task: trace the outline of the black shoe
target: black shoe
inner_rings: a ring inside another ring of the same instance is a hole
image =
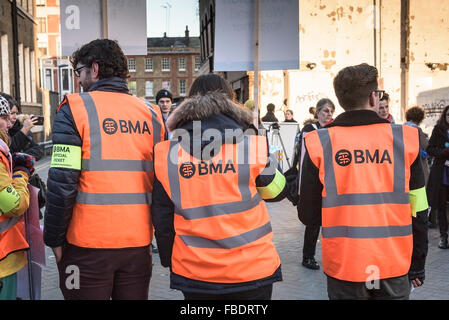
[[[304,260],[303,258],[302,265],[305,267],[309,269],[316,270],[320,269],[320,267],[319,265],[314,258],[305,258]]]
[[[447,249],[449,248],[448,239],[447,237],[441,237],[441,239],[438,246],[441,249]]]
[[[156,246],[151,243],[152,253],[156,253],[157,255],[158,251],[158,250]]]

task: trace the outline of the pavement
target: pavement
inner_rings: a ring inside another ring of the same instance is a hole
[[[327,300],[326,277],[321,270],[311,270],[304,268],[301,264],[303,239],[305,227],[298,219],[296,208],[292,206],[287,199],[277,203],[267,203],[272,225],[274,237],[274,243],[278,251],[282,265],[283,281],[274,283],[272,300]],[[414,290],[409,297],[413,300],[449,300],[449,279],[448,275],[449,257],[449,250],[438,249],[439,233],[436,229],[429,229],[429,247],[426,265],[426,277],[424,285]],[[149,300],[183,300],[182,292],[169,288],[169,269],[161,266],[158,254],[153,254],[154,265],[150,285]],[[50,248],[46,247],[46,266],[43,270],[42,279],[42,300],[63,300],[59,285],[58,269],[55,262],[55,258]],[[50,158],[46,157],[37,163],[36,170],[43,180],[47,180]],[[319,240],[317,247],[316,259],[321,267],[321,245]]]

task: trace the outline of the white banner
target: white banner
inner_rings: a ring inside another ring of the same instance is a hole
[[[63,56],[71,56],[73,52],[85,44],[93,40],[103,38],[102,25],[102,0],[60,0],[61,41],[62,53]],[[107,0],[108,39],[117,40],[123,51],[127,55],[147,55],[146,16],[146,0],[129,0],[125,1],[115,0]]]
[[[254,69],[254,0],[216,0],[215,42],[214,53],[214,71],[245,71]],[[260,0],[259,35],[259,70],[299,69],[299,0]]]

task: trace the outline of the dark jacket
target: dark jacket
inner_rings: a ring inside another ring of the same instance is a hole
[[[62,168],[49,168],[47,184],[47,199],[44,223],[44,241],[47,246],[52,247],[57,247],[65,244],[66,234],[72,215],[72,211],[75,204],[80,176],[81,171],[72,169]],[[82,140],[75,124],[74,119],[66,98],[64,98],[58,111],[55,116],[52,134],[52,138],[53,144],[60,144],[78,146],[82,147]],[[102,91],[128,93],[127,85],[125,80],[120,78],[107,78],[95,82],[88,91]]]
[[[32,137],[32,133],[30,131],[26,136],[21,130],[24,126],[17,120],[11,129],[8,130],[8,133],[11,138],[10,153],[18,152],[22,152],[31,155],[36,158],[36,161],[40,160],[42,156],[42,152],[39,146],[33,141]]]
[[[319,170],[311,160],[306,149],[302,171],[300,191],[300,199],[298,205],[298,211],[301,221],[307,225],[321,225],[322,193],[323,186],[319,178]],[[420,271],[424,270],[426,256],[428,243],[427,236],[427,209],[417,213],[417,217],[412,217],[413,241],[413,250],[412,261],[410,271]],[[336,126],[360,126],[378,123],[389,123],[388,121],[379,117],[375,112],[368,110],[347,111],[340,115],[331,123],[326,126],[328,128]],[[409,185],[411,191],[425,186],[424,176],[419,156],[418,154],[410,169],[410,178]]]
[[[437,125],[436,125],[433,130],[426,150],[429,155],[434,158],[433,161],[432,167],[430,168],[430,172],[427,187],[427,191],[429,206],[437,208],[439,204],[439,199],[440,189],[444,187],[443,182],[444,165],[446,160],[449,160],[449,153],[442,151],[446,148],[445,143],[449,143],[449,136],[446,130]]]
[[[218,130],[224,135],[225,129],[241,129],[244,131],[248,128],[252,120],[251,115],[245,110],[236,106],[232,109],[219,109],[220,107],[216,105],[198,106],[186,99],[174,112],[168,119],[166,123],[168,130],[172,132],[177,128],[181,128],[187,130],[192,138],[193,134],[193,121],[197,120],[201,120],[201,132],[211,128]],[[153,224],[155,228],[155,232],[161,263],[164,267],[171,267],[171,258],[174,239],[175,235],[174,224],[174,204],[159,181],[156,172],[154,186],[152,194],[152,204],[151,208]],[[170,288],[188,292],[216,294],[222,294],[250,290],[282,280],[280,266],[274,274],[266,278],[250,282],[230,284],[228,283],[211,283],[190,279],[171,272],[170,281]],[[256,180],[257,187],[267,186],[273,179],[275,175],[260,175]],[[286,195],[286,187],[276,198],[267,201],[281,201]],[[201,150],[213,141],[201,141]],[[189,151],[193,155],[193,149]]]
[[[263,117],[261,118],[262,122],[279,122],[275,115],[273,114],[275,113],[267,112],[267,114]]]

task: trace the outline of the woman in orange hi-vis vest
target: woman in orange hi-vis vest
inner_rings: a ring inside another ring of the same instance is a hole
[[[170,286],[183,292],[185,299],[271,299],[272,283],[282,280],[280,260],[272,239],[273,235],[269,216],[264,201],[279,201],[286,196],[285,178],[276,168],[276,160],[269,157],[266,137],[250,134],[246,130],[252,121],[252,115],[242,107],[232,101],[232,90],[227,82],[218,75],[210,74],[197,78],[192,85],[189,96],[167,119],[167,129],[173,132],[173,139],[155,145],[155,180],[152,204],[152,217],[162,265],[171,268]]]
[[[378,89],[377,68],[363,64],[342,69],[334,80],[335,92],[339,102],[345,111],[326,127],[307,134],[305,138],[306,151],[302,168],[298,209],[302,214],[305,223],[322,224],[321,238],[323,271],[327,275],[328,293],[330,299],[409,299],[411,284],[415,287],[422,285],[425,277],[425,263],[427,252],[427,202],[424,177],[419,156],[419,139],[417,129],[408,126],[392,124],[378,116],[375,111],[383,91]]]
[[[24,251],[29,248],[25,233],[25,226],[23,216],[29,205],[29,195],[27,184],[30,175],[34,170],[34,158],[28,155],[21,154],[22,163],[12,161],[18,157],[10,155],[8,146],[10,142],[7,132],[10,125],[9,119],[10,111],[10,106],[8,101],[0,95],[0,300],[16,300],[17,296],[17,272],[27,264],[27,259]]]

